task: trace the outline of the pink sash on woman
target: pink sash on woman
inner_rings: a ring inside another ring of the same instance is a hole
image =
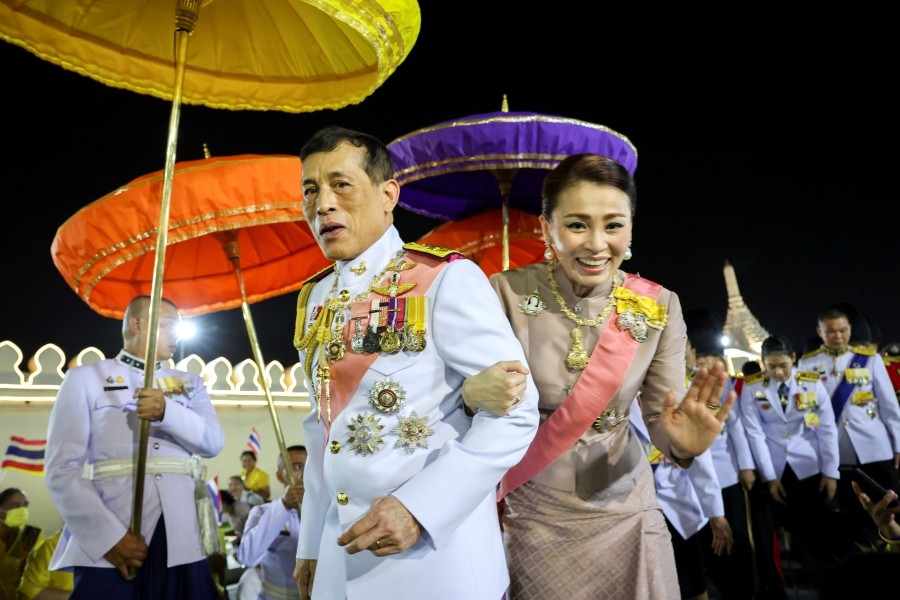
[[[593,423],[609,403],[622,384],[639,344],[629,332],[616,326],[611,315],[604,325],[604,329],[587,365],[573,389],[563,402],[540,426],[523,459],[508,471],[501,481],[497,496],[498,501],[503,499],[507,494],[530,480],[570,448]],[[628,273],[622,286],[630,289],[639,295],[657,299],[662,289],[659,284]]]

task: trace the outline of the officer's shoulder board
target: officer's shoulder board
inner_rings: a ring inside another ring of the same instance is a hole
[[[332,263],[309,277],[303,282],[303,286],[312,283],[316,283],[325,277],[333,271],[335,267],[335,263]]]
[[[814,357],[824,351],[821,347],[806,353],[801,356],[801,359],[804,359]]]
[[[819,373],[814,371],[798,371],[796,374],[796,381],[819,381]]]
[[[765,377],[765,372],[757,372],[744,377],[745,384],[754,384],[762,381]]]
[[[873,356],[876,354],[876,350],[862,346],[853,346],[850,350],[856,354],[868,356]]]
[[[454,249],[442,246],[438,246],[429,244],[424,244],[416,242],[412,242],[404,245],[404,249],[408,251],[423,254],[437,258],[443,261],[453,260],[464,257],[464,254]]]

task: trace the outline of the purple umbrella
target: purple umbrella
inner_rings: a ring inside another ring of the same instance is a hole
[[[396,177],[403,187],[399,204],[411,212],[445,220],[458,220],[489,210],[512,206],[533,214],[540,214],[540,191],[545,175],[569,154],[592,152],[618,160],[633,175],[637,164],[637,150],[627,137],[605,126],[564,117],[526,112],[501,112],[470,116],[443,122],[417,130],[396,139],[388,145],[393,161]]]
[[[389,144],[396,177],[403,188],[398,204],[411,212],[439,219],[456,221],[491,210],[502,209],[503,269],[508,269],[508,211],[509,205],[537,216],[541,211],[541,187],[546,174],[564,158],[575,153],[590,152],[616,159],[633,175],[637,164],[637,150],[627,137],[605,126],[559,116],[524,112],[508,112],[505,96],[502,111],[475,115],[444,122],[417,130],[396,139]]]

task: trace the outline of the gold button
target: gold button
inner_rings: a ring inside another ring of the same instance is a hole
[[[347,505],[349,501],[349,497],[343,492],[339,492],[337,495],[337,501],[341,506]]]
[[[341,450],[341,443],[338,441],[332,441],[330,444],[330,449],[331,453],[336,454]]]

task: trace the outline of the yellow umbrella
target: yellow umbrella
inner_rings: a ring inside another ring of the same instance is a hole
[[[336,109],[361,102],[383,84],[408,55],[418,37],[421,13],[415,0],[180,0],[176,8],[176,0],[93,0],[89,3],[58,0],[0,0],[0,38],[26,49],[45,60],[112,86],[168,100],[174,99],[176,54],[171,35],[178,10],[179,19],[194,20],[185,62],[182,103],[216,108],[310,112],[323,109]]]
[[[0,39],[16,44],[51,62],[107,84],[172,101],[155,248],[166,248],[181,102],[218,108],[309,112],[322,109],[334,109],[360,102],[378,88],[407,56],[417,38],[420,26],[420,11],[416,0],[137,0],[93,0],[87,3],[50,0],[0,0]],[[144,387],[152,388],[165,252],[157,252],[153,271]],[[140,536],[143,490],[149,423],[142,420],[137,458],[132,531]],[[290,464],[271,396],[267,396],[284,464]],[[245,310],[245,320],[258,363],[262,362],[250,315]],[[293,483],[292,472],[287,468],[288,479]]]

